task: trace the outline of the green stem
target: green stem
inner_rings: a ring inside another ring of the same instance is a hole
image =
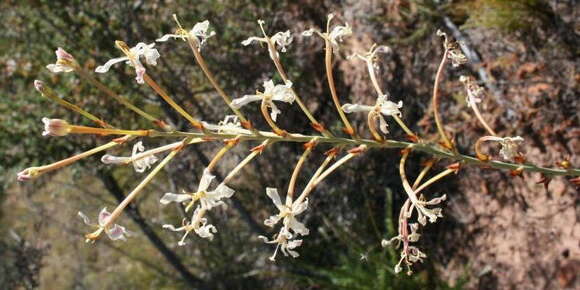
[[[366,139],[359,139],[355,140],[347,138],[335,137],[314,136],[298,134],[289,134],[285,136],[277,135],[271,132],[259,131],[259,135],[223,133],[218,133],[208,132],[204,133],[173,131],[175,132],[162,132],[154,130],[149,130],[149,137],[197,137],[201,138],[205,137],[209,137],[217,139],[226,139],[239,137],[241,141],[248,140],[253,140],[260,141],[269,140],[279,142],[298,142],[303,143],[311,141],[315,139],[320,144],[326,143],[334,146],[339,145],[353,146],[365,145],[370,148],[405,148],[410,147],[412,150],[422,152],[436,157],[448,159],[449,161],[462,162],[468,165],[476,165],[498,169],[515,170],[521,167],[523,171],[532,172],[540,172],[548,175],[561,176],[580,176],[580,169],[565,169],[547,168],[530,164],[520,164],[498,161],[483,162],[475,157],[451,152],[439,149],[437,145],[433,144],[418,144],[409,142],[386,139],[382,142]]]

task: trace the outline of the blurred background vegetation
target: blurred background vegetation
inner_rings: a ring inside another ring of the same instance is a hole
[[[73,136],[62,138],[41,138],[42,117],[62,118],[76,124],[92,125],[84,119],[41,97],[34,88],[33,80],[40,79],[62,96],[114,125],[123,128],[147,128],[151,125],[73,74],[51,74],[44,66],[55,61],[54,49],[62,46],[89,70],[119,55],[113,40],[149,43],[176,28],[170,15],[177,13],[186,28],[207,19],[218,36],[209,40],[202,53],[228,94],[236,98],[260,88],[264,79],[278,78],[264,48],[240,46],[241,40],[260,34],[256,19],[266,20],[268,33],[289,29],[296,35],[309,27],[323,27],[330,11],[353,26],[354,35],[346,41],[344,54],[335,61],[337,88],[344,101],[372,103],[375,98],[363,65],[343,58],[348,53],[366,51],[374,42],[391,46],[394,52],[380,61],[381,82],[396,100],[404,100],[404,120],[425,137],[435,133],[428,116],[430,91],[442,45],[434,33],[439,27],[459,39],[474,53],[471,64],[460,70],[448,69],[442,88],[445,95],[442,106],[448,130],[454,132],[461,152],[472,152],[470,146],[483,132],[467,112],[458,75],[468,73],[478,76],[492,97],[484,101],[486,116],[501,134],[525,136],[530,161],[550,166],[567,156],[577,168],[580,133],[578,123],[579,39],[578,6],[576,1],[505,0],[263,1],[254,0],[206,1],[110,1],[9,1],[0,2],[0,169],[0,289],[93,289],[364,289],[537,288],[555,289],[577,286],[580,227],[556,222],[577,219],[578,192],[564,180],[555,180],[547,191],[535,183],[537,176],[526,176],[526,180],[512,180],[503,173],[471,168],[435,187],[430,193],[446,192],[450,198],[444,221],[428,228],[420,245],[429,257],[412,278],[392,273],[399,252],[380,248],[380,240],[395,235],[396,217],[404,197],[397,172],[398,151],[372,152],[346,166],[316,190],[304,218],[311,232],[300,249],[300,259],[280,258],[274,264],[267,260],[273,249],[255,237],[272,232],[261,222],[275,210],[264,193],[265,186],[284,188],[302,147],[296,144],[275,144],[250,165],[233,185],[237,192],[227,209],[213,212],[210,218],[219,231],[212,243],[193,236],[186,247],[176,247],[180,236],[160,229],[163,223],[179,224],[184,212],[177,206],[160,207],[158,200],[165,191],[194,190],[203,169],[218,148],[213,143],[190,147],[157,178],[128,210],[120,222],[136,234],[123,244],[102,239],[94,245],[85,244],[82,235],[88,230],[76,215],[79,210],[94,217],[103,206],[113,207],[144,177],[127,167],[105,166],[96,155],[58,172],[27,183],[16,183],[15,173],[24,168],[56,161],[108,142],[107,137]],[[215,124],[229,112],[199,70],[187,45],[178,41],[156,45],[162,56],[158,65],[147,70],[190,114]],[[297,37],[282,60],[299,93],[317,117],[337,133],[340,127],[325,82],[322,43]],[[146,111],[184,130],[188,126],[149,87],[137,85],[130,67],[118,65],[98,79]],[[297,106],[283,106],[280,127],[295,132],[312,132]],[[219,175],[225,175],[255,144],[241,144],[218,166]],[[258,128],[267,128],[255,108],[245,108]],[[407,170],[415,175],[426,156],[415,156]],[[316,153],[303,172],[312,172],[324,157]],[[164,144],[167,140],[145,139],[146,148]],[[127,156],[131,146],[120,147],[108,153]],[[391,125],[393,138],[404,139],[403,132]],[[366,132],[363,119],[358,121],[359,131]],[[298,182],[308,182],[305,173]]]

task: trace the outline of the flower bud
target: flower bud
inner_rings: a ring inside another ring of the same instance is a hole
[[[22,182],[23,181],[27,181],[32,179],[38,175],[39,173],[39,168],[37,167],[31,167],[23,170],[17,174],[17,180]]]
[[[42,134],[44,136],[64,136],[68,134],[71,130],[71,125],[70,127],[69,123],[64,120],[58,119],[50,119],[45,117],[45,118],[41,119],[45,126],[44,131]]]
[[[35,85],[36,90],[42,93],[44,89],[44,82],[39,80],[35,80],[34,83],[34,87]]]

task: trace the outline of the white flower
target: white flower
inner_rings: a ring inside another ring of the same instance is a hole
[[[101,161],[106,164],[128,164],[132,162],[134,167],[135,171],[141,173],[148,169],[155,163],[158,161],[158,158],[153,154],[149,152],[145,152],[144,153],[145,149],[141,141],[139,141],[133,146],[132,155],[131,157],[120,157],[107,154],[102,157]]]
[[[286,52],[286,47],[290,45],[293,41],[293,37],[290,30],[283,32],[278,32],[271,37],[268,37],[265,31],[264,26],[265,22],[262,20],[258,20],[258,24],[259,24],[262,31],[264,37],[250,37],[240,43],[246,47],[254,42],[259,43],[265,43],[269,47],[271,43],[274,47],[274,51],[268,49],[269,54],[272,60],[280,57],[277,51]],[[274,52],[277,55],[273,55]]]
[[[345,25],[339,25],[334,27],[330,32],[322,33],[317,30],[312,28],[307,30],[302,33],[302,35],[307,37],[311,36],[315,33],[322,37],[330,42],[336,52],[339,50],[339,43],[343,41],[343,37],[349,36],[352,34],[352,30],[348,23],[345,23]],[[333,13],[328,15],[327,25],[329,26],[330,22],[334,17]]]
[[[236,115],[227,115],[224,120],[220,121],[217,125],[208,123],[204,121],[202,123],[204,128],[208,130],[218,132],[216,133],[237,134],[247,134],[251,133],[250,131],[242,128],[238,118]]]
[[[368,63],[374,63],[376,59],[376,55],[377,53],[381,53],[386,54],[391,52],[392,51],[390,47],[382,45],[378,46],[374,44],[369,51],[363,54],[354,53],[347,58],[351,59],[355,57],[356,57]]]
[[[215,35],[215,31],[208,33],[209,24],[209,20],[205,20],[205,21],[197,23],[194,26],[190,31],[189,34],[190,36],[195,37],[200,45],[201,46],[204,44],[207,39]]]
[[[107,211],[106,207],[101,210],[98,216],[98,223],[97,225],[90,223],[89,219],[86,215],[79,211],[78,214],[82,219],[85,224],[95,227],[100,228],[92,234],[87,235],[87,242],[93,240],[89,236],[96,238],[104,230],[108,237],[112,240],[126,240],[126,236],[129,236],[129,232],[123,227],[119,225],[115,224],[109,226],[105,226],[111,214]]]
[[[412,201],[412,206],[408,213],[409,215],[412,214],[413,207],[417,209],[418,218],[418,222],[422,225],[427,225],[427,218],[430,223],[435,223],[438,217],[443,217],[441,208],[427,208],[426,205],[437,205],[446,200],[446,193],[440,197],[431,199],[430,201],[416,200]]]
[[[272,35],[271,39],[276,45],[277,49],[281,51],[282,52],[286,52],[286,47],[290,45],[293,41],[293,37],[289,29],[285,32],[277,32],[273,37]]]
[[[59,47],[55,52],[57,57],[57,61],[53,64],[50,64],[46,66],[48,70],[49,70],[54,73],[67,72],[72,72],[74,69],[75,60],[73,56],[65,51],[65,50]]]
[[[465,87],[467,92],[467,96],[466,101],[468,106],[470,107],[474,106],[482,101],[482,97],[484,97],[484,89],[478,85],[477,84],[472,77],[467,77],[462,75],[459,80],[463,83]]]
[[[401,117],[401,113],[399,109],[403,106],[402,100],[397,103],[392,102],[387,100],[387,95],[383,95],[378,97],[375,106],[362,105],[356,104],[343,104],[342,109],[345,113],[362,112],[366,112],[375,111],[380,113],[379,118],[380,128],[383,133],[388,134],[388,125],[386,121],[383,116],[396,116]]]
[[[95,69],[95,72],[100,73],[104,73],[108,71],[112,65],[117,64],[115,63],[125,62],[130,65],[135,67],[136,73],[136,79],[139,84],[144,84],[143,77],[146,71],[140,60],[141,57],[144,57],[147,64],[152,65],[157,65],[157,60],[160,56],[158,51],[154,47],[156,43],[148,44],[143,43],[139,43],[134,47],[129,49],[128,53],[129,55],[122,57],[112,59],[108,61],[103,65],[99,66]]]
[[[289,29],[285,32],[278,32],[271,37],[270,39],[274,44],[277,50],[283,52],[287,51],[286,47],[290,45],[293,41],[293,37]],[[268,44],[268,39],[265,37],[250,37],[243,41],[242,40],[242,45],[247,46],[255,42],[259,43],[260,42]]]
[[[238,109],[245,105],[252,102],[259,101],[266,102],[266,105],[271,108],[271,113],[270,113],[272,120],[276,121],[277,117],[281,112],[276,106],[273,101],[278,101],[285,102],[291,104],[295,101],[295,96],[291,88],[293,83],[289,81],[282,85],[274,85],[274,81],[270,80],[269,81],[265,81],[263,85],[265,89],[263,93],[258,92],[258,95],[245,95],[240,98],[234,99],[231,104],[234,108]]]
[[[278,223],[279,221],[283,219],[283,227],[289,230],[291,230],[296,234],[304,235],[308,235],[309,231],[303,223],[299,222],[295,217],[300,214],[306,210],[308,206],[308,199],[305,199],[302,203],[298,200],[294,202],[289,206],[282,203],[280,197],[276,188],[266,188],[266,193],[269,198],[273,201],[274,205],[279,209],[279,214],[271,216],[263,222],[267,226],[272,227]],[[286,202],[289,203],[289,196],[287,196]]]
[[[158,42],[165,42],[172,38],[176,39],[181,39],[185,40],[188,36],[196,40],[198,44],[198,50],[202,50],[201,49],[207,39],[211,37],[215,36],[215,31],[208,32],[210,22],[206,19],[205,21],[196,23],[192,29],[188,32],[186,32],[180,28],[176,34],[167,34],[156,40]]]
[[[207,210],[220,205],[225,205],[225,203],[221,200],[225,198],[230,198],[235,192],[234,190],[222,183],[217,186],[215,190],[209,192],[208,189],[215,176],[210,173],[209,170],[205,169],[199,183],[197,191],[193,193],[187,194],[186,193],[182,194],[167,193],[161,198],[160,203],[165,205],[174,202],[180,203],[190,201],[186,208],[187,212],[198,200],[202,209]]]
[[[153,164],[158,161],[158,159],[155,155],[151,155],[140,158],[137,158],[138,153],[145,151],[145,149],[141,141],[139,141],[133,147],[131,160],[132,160],[135,171],[141,173],[150,168],[152,164]]]
[[[299,257],[299,253],[294,250],[296,248],[302,245],[303,240],[291,240],[293,236],[284,226],[279,233],[275,237],[273,240],[268,240],[268,238],[264,236],[257,236],[264,242],[270,244],[277,244],[275,251],[271,257],[268,258],[272,261],[275,261],[276,256],[279,248],[285,256],[289,255],[294,258]]]
[[[272,227],[282,220],[283,225],[277,235],[275,235],[273,240],[269,240],[263,236],[258,237],[266,243],[273,244],[277,244],[274,254],[269,259],[274,262],[279,248],[285,256],[289,255],[295,258],[299,256],[298,252],[292,250],[302,245],[302,240],[291,240],[298,235],[308,235],[309,231],[304,224],[298,221],[295,217],[307,209],[308,205],[308,198],[303,201],[299,199],[290,204],[291,200],[288,195],[286,199],[286,204],[283,204],[276,188],[266,188],[266,194],[270,198],[278,209],[279,213],[270,217],[264,221],[265,225]]]
[[[71,130],[71,127],[67,121],[59,119],[50,119],[45,117],[41,119],[44,124],[44,130],[42,134],[44,136],[64,136],[68,134]]]
[[[346,24],[343,26],[335,26],[332,30],[329,35],[329,38],[335,49],[339,49],[339,42],[343,42],[343,37],[352,35],[352,30],[348,23],[344,23]]]
[[[168,229],[174,231],[184,231],[185,233],[182,238],[178,243],[179,246],[185,246],[185,239],[192,230],[201,237],[213,240],[214,235],[218,230],[212,225],[207,223],[207,219],[203,217],[205,210],[203,210],[199,207],[197,207],[193,215],[191,222],[187,222],[183,221],[182,227],[176,228],[172,225],[168,224],[163,225],[163,228]]]

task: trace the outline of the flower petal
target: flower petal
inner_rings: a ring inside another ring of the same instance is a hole
[[[286,84],[282,85],[277,85],[272,88],[270,93],[272,96],[272,100],[280,101],[292,104],[295,100],[295,96],[294,93],[291,88],[293,83],[289,80]]]
[[[389,133],[388,128],[388,124],[385,119],[382,115],[378,115],[379,119],[379,127],[382,133],[387,134]]]
[[[141,173],[148,169],[155,163],[159,160],[158,159],[157,157],[153,155],[149,156],[143,157],[137,160],[133,160],[133,165],[136,172]]]
[[[271,101],[269,105],[271,109],[270,115],[272,120],[275,122],[277,121],[277,115],[281,114],[281,112],[276,105],[272,102]]]
[[[115,224],[105,231],[108,236],[111,240],[126,240],[125,233],[126,235],[126,229],[123,227],[116,224]]]
[[[207,191],[207,190],[215,176],[211,174],[209,170],[206,168],[204,171],[199,184],[198,189],[197,191],[199,192],[203,191]]]
[[[45,67],[48,69],[48,70],[54,73],[67,72],[72,72],[74,69],[72,67],[66,66],[59,64],[50,64]]]
[[[281,201],[280,197],[278,193],[277,188],[268,188],[270,187],[266,188],[266,193],[268,197],[272,200],[275,205],[280,211],[283,210],[283,205]]]
[[[157,60],[160,56],[160,55],[157,49],[151,48],[145,48],[143,55],[145,56],[146,62],[147,64],[152,65],[157,65]]]
[[[235,192],[233,189],[222,183],[218,185],[214,192],[220,197],[218,198],[231,198]]]
[[[290,30],[285,31],[287,32],[278,32],[273,36],[271,37],[271,41],[272,41],[277,45],[277,49],[281,51],[282,52],[286,52],[286,46],[287,46],[291,44],[293,40],[292,34],[291,34]]]
[[[160,203],[164,205],[166,205],[172,202],[176,202],[179,203],[187,201],[193,198],[188,194],[179,194],[169,193],[165,193],[163,197],[160,199]]]
[[[298,215],[300,214],[308,208],[308,199],[307,197],[304,201],[298,204],[295,202],[292,206],[292,212],[294,215]]]
[[[263,38],[257,37],[250,37],[240,43],[244,46],[247,46],[251,44],[253,43],[251,42],[263,42],[267,41]]]
[[[342,109],[345,113],[362,112],[368,112],[374,109],[374,107],[365,105],[353,104],[347,104],[349,103],[342,105]]]
[[[83,213],[79,211],[78,214],[86,225],[93,225],[90,223],[90,219]]]
[[[214,225],[209,224],[205,225],[205,223],[203,226],[198,228],[199,229],[195,229],[195,231],[200,237],[210,239],[208,240],[213,240],[214,234],[215,232],[216,234],[217,230]]]
[[[107,164],[127,164],[132,161],[130,157],[120,157],[107,154],[106,154],[102,156],[101,161],[102,163]]]
[[[169,40],[171,38],[178,39],[176,38],[182,39],[186,38],[182,35],[174,34],[166,34],[161,37],[157,39],[156,38],[156,42],[165,42]]]
[[[172,231],[184,231],[185,229],[185,227],[183,227],[175,228],[173,225],[169,224],[164,224],[162,227],[162,228],[171,230]]]
[[[98,222],[99,226],[103,226],[106,224],[107,220],[110,216],[111,214],[108,212],[106,207],[102,209],[98,216]]]
[[[308,235],[309,233],[309,229],[302,223],[298,221],[295,217],[291,216],[285,219],[285,223],[286,222],[288,227],[293,230],[296,234],[304,235]]]
[[[399,109],[403,107],[403,103],[404,102],[400,101],[397,103],[392,102],[387,100],[384,100],[380,105],[381,109],[381,113],[386,116],[392,116],[396,115],[400,117],[401,113]]]
[[[272,216],[271,216],[265,220],[264,219],[264,224],[269,227],[273,227],[275,225],[280,221],[281,217],[278,215],[274,215]]]
[[[243,97],[234,99],[231,103],[232,107],[238,109],[245,105],[246,105],[249,103],[261,100],[264,97],[260,95],[244,95]]]
[[[111,66],[117,63],[127,61],[129,60],[129,58],[125,56],[125,57],[114,58],[108,61],[103,65],[99,66],[95,69],[95,72],[100,73],[105,73],[109,70]]]

